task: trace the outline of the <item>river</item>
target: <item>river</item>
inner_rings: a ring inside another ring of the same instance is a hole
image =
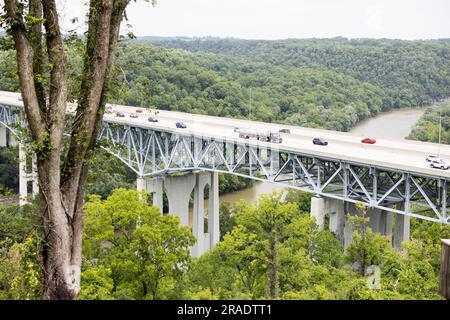
[[[405,138],[410,132],[412,127],[424,113],[427,108],[418,108],[414,109],[401,109],[382,113],[372,118],[367,119],[361,122],[349,132],[365,135],[377,138],[377,137],[401,139]],[[275,191],[281,191],[283,187],[272,185],[271,183],[257,181],[253,187],[238,191],[225,194],[220,196],[220,202],[228,202],[233,203],[241,200],[242,199],[250,203],[254,202],[260,194],[269,194]]]

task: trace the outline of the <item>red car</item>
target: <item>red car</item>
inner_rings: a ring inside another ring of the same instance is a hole
[[[143,109],[137,109],[136,112],[139,113],[143,113]]]
[[[368,138],[364,138],[366,139],[362,139],[361,142],[363,143],[370,144],[374,144],[376,143],[376,139]]]

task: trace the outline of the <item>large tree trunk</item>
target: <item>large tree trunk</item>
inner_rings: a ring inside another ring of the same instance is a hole
[[[77,299],[80,289],[80,277],[82,254],[82,232],[83,228],[82,215],[88,169],[87,162],[95,150],[97,133],[103,117],[103,112],[115,57],[121,20],[129,0],[90,0],[89,21],[83,75],[75,119],[72,128],[68,151],[65,157],[65,162],[61,166],[62,137],[65,126],[64,122],[67,100],[67,90],[66,67],[63,38],[60,31],[55,0],[29,0],[29,14],[35,22],[30,28],[25,24],[24,13],[17,0],[5,0],[5,7],[10,26],[9,31],[15,43],[19,78],[27,121],[37,154],[38,175],[40,187],[41,209],[45,238],[42,254],[44,265],[44,299]],[[42,16],[44,20],[47,59],[50,66],[48,88],[44,87],[42,80],[44,55],[42,45]],[[46,88],[48,92],[48,102],[46,98]]]

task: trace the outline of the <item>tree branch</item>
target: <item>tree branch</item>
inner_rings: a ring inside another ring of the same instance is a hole
[[[60,152],[64,127],[64,122],[66,109],[67,95],[67,86],[66,65],[63,40],[60,31],[58,16],[55,1],[53,0],[45,0],[43,3],[43,11],[45,20],[44,24],[46,31],[46,39],[49,61],[51,66],[50,75],[49,95],[48,118],[49,122],[48,125],[50,132],[50,143],[55,152],[55,156],[60,157]],[[58,170],[59,173],[59,165]]]
[[[17,0],[4,0],[7,17],[10,21],[10,27],[8,31],[12,34],[15,44],[19,79],[22,96],[24,104],[25,113],[29,124],[30,131],[34,141],[42,141],[46,134],[46,129],[41,114],[33,76],[33,66],[34,56],[33,49],[27,37],[27,30],[24,23],[22,15],[19,9],[19,5]]]
[[[43,15],[42,2],[41,0],[29,0],[29,16],[34,20],[32,25],[30,29],[31,33],[31,37],[30,42],[33,49],[34,56],[33,67],[36,94],[38,99],[38,104],[39,104],[41,113],[47,123],[46,110],[46,93],[44,83],[44,67],[45,62],[42,38]]]

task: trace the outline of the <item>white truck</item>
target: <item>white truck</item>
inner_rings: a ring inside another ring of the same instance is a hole
[[[253,138],[262,141],[276,143],[282,143],[282,138],[279,132],[273,131],[264,130],[248,129],[239,129],[239,137],[241,138],[248,139]]]

